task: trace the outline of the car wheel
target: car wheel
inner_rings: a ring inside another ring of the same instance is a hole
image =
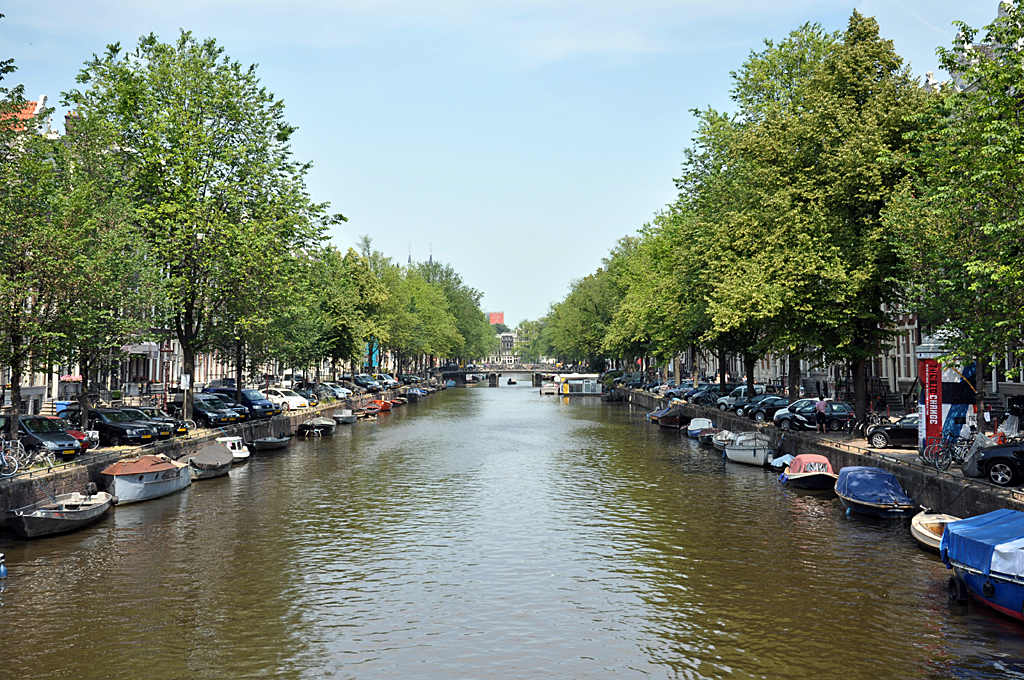
[[[764,422],[766,418],[766,414],[762,411],[759,411],[754,414],[753,418],[756,422],[760,423]]]
[[[792,422],[788,419],[782,419],[779,424],[780,428],[785,431],[790,431],[793,427]]]
[[[1014,484],[1016,475],[1014,470],[1009,463],[1001,460],[997,460],[990,464],[987,469],[987,477],[994,485],[1006,487]]]
[[[122,444],[121,437],[116,434],[112,434],[109,438],[109,442],[111,447],[117,447]]]
[[[718,406],[719,410],[724,412],[728,410],[728,406],[725,404],[719,404]]]
[[[290,409],[290,405],[288,402],[284,402],[282,405],[282,409],[285,411],[289,411]]]
[[[738,416],[742,416],[744,415],[744,411],[742,407],[737,409],[736,408],[736,413]]]
[[[871,434],[870,442],[871,446],[879,449],[888,447],[889,443],[887,435],[881,432]]]
[[[830,420],[828,423],[828,429],[831,431],[839,431],[842,427],[842,422],[838,420]]]

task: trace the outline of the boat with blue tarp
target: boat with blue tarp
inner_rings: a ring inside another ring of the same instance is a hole
[[[1024,620],[1024,512],[1006,509],[1000,509],[981,515],[946,524],[940,544],[940,555],[945,565],[955,573],[948,581],[948,593],[952,600],[962,603],[967,601],[968,593],[995,610],[1019,620]]]
[[[899,518],[913,516],[915,509],[914,501],[904,491],[895,475],[881,468],[865,466],[850,466],[841,469],[835,485],[835,490],[844,506],[850,511],[866,515],[884,518]]]
[[[657,423],[659,418],[670,411],[671,407],[665,407],[663,408],[657,409],[647,414],[647,419],[651,422]]]

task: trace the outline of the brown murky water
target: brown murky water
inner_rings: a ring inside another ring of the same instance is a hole
[[[294,444],[286,453],[258,455],[219,480],[198,483],[178,495],[117,509],[99,524],[75,535],[28,542],[0,533],[0,546],[12,574],[0,599],[0,678],[12,678],[350,678],[1024,678],[1024,626],[976,607],[952,611],[945,596],[946,571],[937,559],[916,548],[905,524],[850,519],[833,499],[785,492],[768,472],[724,463],[717,453],[650,425],[628,406],[595,401],[561,402],[529,386],[450,390],[366,424],[340,428],[334,437]]]

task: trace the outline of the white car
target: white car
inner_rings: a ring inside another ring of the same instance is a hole
[[[292,390],[283,388],[270,388],[261,392],[273,403],[279,406],[286,411],[290,410],[307,409],[309,405],[306,399]]]

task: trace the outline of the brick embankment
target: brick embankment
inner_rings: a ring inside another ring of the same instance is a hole
[[[712,419],[718,427],[734,431],[764,431],[781,451],[795,456],[803,453],[825,455],[837,471],[842,467],[859,465],[880,467],[895,474],[907,492],[920,506],[962,517],[974,516],[1002,508],[1024,511],[1024,494],[1021,490],[996,487],[983,479],[965,478],[955,466],[944,472],[922,465],[914,449],[891,449],[879,450],[868,448],[865,440],[847,440],[844,433],[831,433],[825,436],[810,432],[784,432],[771,424],[758,424],[747,418],[724,412],[712,408],[681,404],[684,413],[691,417],[706,417]],[[650,393],[619,389],[627,401],[648,410],[668,407],[669,400]]]
[[[396,397],[400,391],[391,391],[376,395],[363,395],[344,402],[335,402],[307,410],[285,413],[272,419],[236,425],[214,430],[197,430],[185,437],[178,437],[140,447],[102,448],[94,454],[83,456],[66,465],[59,465],[51,470],[40,470],[25,474],[20,473],[13,478],[0,480],[0,528],[5,524],[4,513],[8,510],[33,504],[50,496],[84,490],[88,482],[95,482],[100,490],[106,487],[106,481],[99,472],[120,459],[149,454],[164,454],[175,459],[196,451],[199,446],[222,436],[242,436],[247,440],[269,436],[276,436],[283,432],[292,433],[297,425],[310,418],[320,414],[329,415],[350,405],[359,407],[373,399]]]

